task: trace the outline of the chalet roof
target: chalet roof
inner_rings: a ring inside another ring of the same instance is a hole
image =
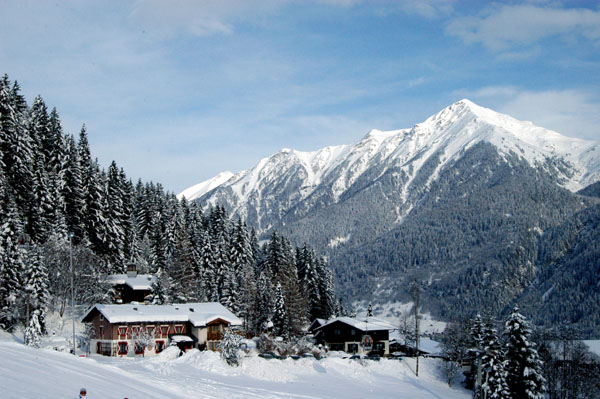
[[[129,276],[126,274],[115,274],[109,276],[109,281],[111,285],[127,285],[134,290],[151,290],[152,283],[156,280],[155,276],[148,274],[139,274],[135,276]]]
[[[361,331],[369,331],[394,330],[398,328],[389,323],[384,320],[373,317],[359,319],[347,317],[337,317],[327,322],[323,325],[317,328],[317,330],[321,329],[334,323],[339,322],[349,325]]]
[[[228,322],[232,325],[241,325],[242,321],[220,303],[216,302],[207,302],[203,303],[194,303],[163,305],[123,304],[113,305],[95,304],[88,310],[82,320],[85,321],[89,320],[94,310],[99,312],[112,324],[117,323],[150,322],[156,323],[165,322],[189,322],[195,327],[202,327],[215,320],[220,319]]]

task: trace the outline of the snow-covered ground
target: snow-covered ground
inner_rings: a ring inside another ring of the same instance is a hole
[[[320,360],[308,359],[267,360],[254,356],[244,358],[241,367],[229,367],[217,353],[209,352],[191,351],[178,358],[176,352],[169,350],[154,358],[111,358],[94,355],[88,358],[75,356],[47,349],[33,349],[19,343],[4,333],[0,338],[0,398],[76,398],[81,387],[87,388],[89,398],[223,398],[396,398],[401,397],[414,399],[429,398],[469,398],[470,392],[458,387],[449,388],[438,370],[438,361],[433,359],[420,359],[420,377],[414,375],[414,361],[410,359],[400,360],[358,361],[334,357]]]

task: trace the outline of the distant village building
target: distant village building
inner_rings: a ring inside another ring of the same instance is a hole
[[[242,321],[220,303],[210,302],[166,305],[123,304],[115,305],[108,305],[96,304],[90,308],[81,321],[91,323],[94,333],[90,345],[92,351],[106,356],[153,355],[160,353],[168,345],[175,344],[184,350],[193,348],[215,350],[222,338],[226,328],[233,326],[242,326]]]
[[[373,317],[366,319],[358,319],[347,317],[339,317],[328,321],[324,324],[314,329],[315,338],[318,343],[325,344],[330,350],[341,351],[357,354],[389,355],[389,332],[397,328],[383,320]],[[363,345],[363,340],[366,335],[370,336],[372,343],[370,350]]]
[[[128,265],[126,274],[117,274],[109,276],[109,281],[115,292],[115,302],[121,304],[125,304],[134,302],[143,303],[145,299],[152,291],[152,284],[157,280],[155,276],[148,274],[138,274],[137,269],[135,264]]]

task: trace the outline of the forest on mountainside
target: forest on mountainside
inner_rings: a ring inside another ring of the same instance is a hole
[[[307,246],[293,247],[289,240],[274,231],[261,248],[254,232],[243,220],[231,221],[223,208],[218,206],[204,212],[198,204],[180,200],[157,183],[132,182],[114,160],[105,171],[92,156],[84,124],[77,138],[64,132],[56,109],[49,110],[39,95],[29,107],[17,84],[5,75],[0,80],[0,327],[9,331],[24,325],[30,334],[45,333],[45,312],[58,312],[62,315],[71,299],[70,279],[73,274],[75,304],[81,307],[97,303],[110,303],[113,299],[107,275],[125,273],[128,264],[134,263],[140,273],[150,273],[158,276],[152,295],[146,299],[154,304],[208,301],[219,301],[244,319],[247,332],[259,335],[271,320],[278,335],[297,336],[307,321],[317,317],[327,318],[339,311],[339,305],[335,298],[332,273],[323,259]],[[72,274],[69,265],[70,253],[73,259]]]
[[[330,250],[330,263],[335,270],[338,288],[352,299],[409,302],[408,288],[413,280],[421,281],[424,287],[423,304],[425,309],[443,320],[457,320],[472,316],[478,312],[488,312],[497,317],[503,317],[516,303],[534,317],[534,323],[549,327],[571,324],[580,328],[584,336],[596,337],[600,332],[600,298],[597,287],[600,256],[597,237],[600,232],[600,217],[597,198],[574,193],[562,188],[550,168],[534,168],[516,154],[503,157],[490,143],[479,143],[465,151],[462,157],[449,165],[422,195],[414,209],[391,231],[355,248],[341,245]]]

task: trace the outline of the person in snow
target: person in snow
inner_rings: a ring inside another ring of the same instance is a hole
[[[87,397],[87,393],[85,388],[81,388],[80,391],[78,398],[81,399],[86,399]]]

